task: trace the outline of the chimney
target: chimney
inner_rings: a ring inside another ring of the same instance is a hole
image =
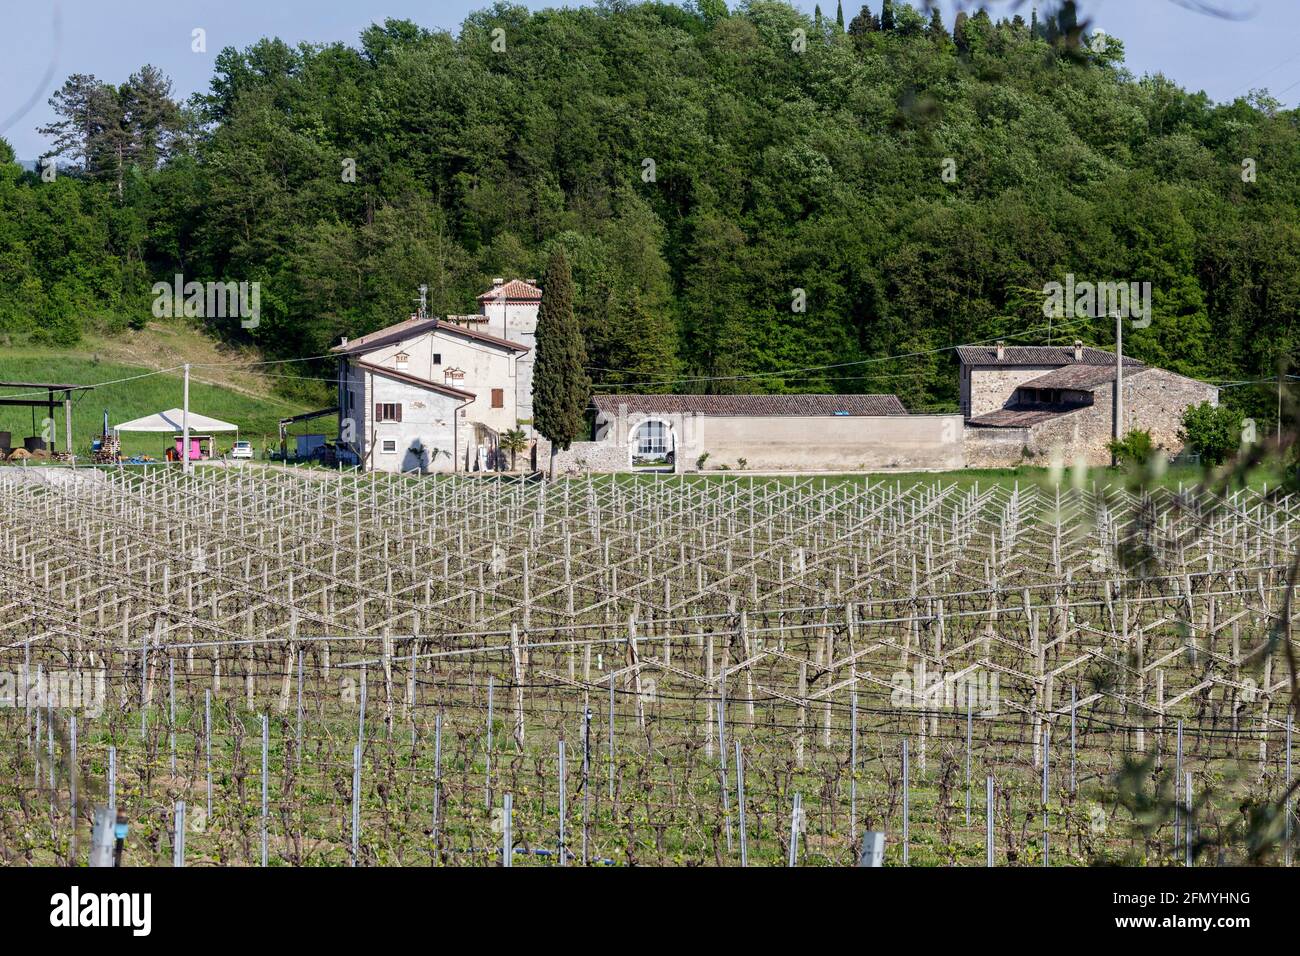
[[[1074,362],[1083,362],[1083,344],[1081,340],[1076,339],[1074,342]]]
[[[999,362],[1005,360],[1005,343],[999,340],[996,344],[996,358]]]
[[[341,345],[347,345],[348,343],[348,337],[346,336],[342,336],[341,339]]]
[[[493,279],[493,284],[494,288],[502,286],[504,283],[504,279],[501,277],[497,277]]]
[[[524,281],[530,285],[536,285],[536,278],[528,278]]]

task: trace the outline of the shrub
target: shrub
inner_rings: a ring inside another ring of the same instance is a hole
[[[1145,465],[1152,457],[1157,449],[1148,430],[1139,429],[1128,432],[1122,440],[1113,440],[1108,443],[1108,448],[1115,457],[1118,464],[1124,465],[1128,464]]]
[[[1180,438],[1191,450],[1199,454],[1204,463],[1210,465],[1220,465],[1235,453],[1240,443],[1240,425],[1238,415],[1225,407],[1216,407],[1207,401],[1197,405],[1188,407],[1183,414]]]

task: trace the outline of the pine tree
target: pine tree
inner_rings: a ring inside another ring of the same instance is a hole
[[[895,13],[893,6],[893,0],[883,0],[883,4],[880,19],[880,28],[882,32],[890,32],[894,30],[896,26]]]
[[[70,157],[89,175],[98,176],[112,171],[115,157],[120,155],[123,148],[123,117],[118,95],[113,86],[101,82],[92,75],[73,73],[49,100],[49,104],[60,120],[39,128],[38,132],[53,139],[53,146],[48,155]]]
[[[130,138],[130,153],[133,159],[148,170],[154,168],[169,156],[172,142],[180,127],[180,109],[171,96],[171,81],[159,70],[151,65],[145,65],[139,72],[131,75],[120,91],[124,124]]]
[[[534,426],[551,444],[550,474],[553,478],[557,450],[567,450],[582,432],[591,389],[586,369],[586,351],[573,307],[574,293],[571,271],[562,246],[556,245],[547,266],[538,318],[533,386],[534,394]]]

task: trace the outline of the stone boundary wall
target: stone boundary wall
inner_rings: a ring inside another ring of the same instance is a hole
[[[1030,443],[1030,428],[984,428],[966,427],[965,431],[964,448],[964,468],[999,468],[1014,467],[1022,463],[1026,446]]]

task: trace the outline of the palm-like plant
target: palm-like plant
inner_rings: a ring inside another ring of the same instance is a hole
[[[509,452],[511,456],[511,471],[516,470],[516,457],[517,453],[526,449],[528,444],[528,438],[524,431],[518,428],[505,430],[499,437],[499,444],[501,448]]]

